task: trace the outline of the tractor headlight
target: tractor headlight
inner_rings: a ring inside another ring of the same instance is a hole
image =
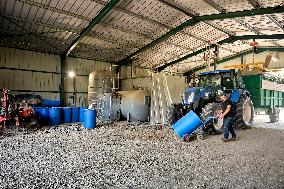
[[[188,104],[192,103],[193,102],[194,94],[195,93],[191,93],[188,98]]]
[[[209,99],[209,92],[206,92],[204,95],[204,99]]]

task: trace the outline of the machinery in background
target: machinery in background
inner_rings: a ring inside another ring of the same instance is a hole
[[[13,111],[12,104],[9,93],[9,90],[7,89],[3,89],[2,95],[3,95],[1,99],[1,103],[0,118],[0,132],[2,132],[6,127],[6,122],[11,119],[11,115]]]
[[[284,107],[284,103],[283,99],[284,95],[284,82],[283,78],[277,78],[267,73],[259,72],[243,72],[232,70],[220,70],[200,73],[197,86],[190,86],[186,88],[183,97],[182,110],[184,114],[192,110],[201,118],[202,122],[204,122],[210,117],[216,117],[221,109],[220,102],[220,94],[224,92],[228,95],[233,104],[233,110],[235,114],[234,124],[236,128],[251,128],[255,111],[266,111],[270,118],[270,122],[276,122],[279,118],[280,108]],[[223,125],[218,119],[214,119],[203,128],[210,133],[210,129],[219,133],[223,132]],[[176,110],[175,112],[180,112],[180,110]],[[174,123],[178,120],[175,120],[171,123]]]
[[[89,109],[96,109],[98,119],[104,121],[111,121],[126,120],[130,122],[145,121],[149,121],[150,107],[150,93],[144,90],[128,91],[118,91],[119,87],[119,75],[115,69],[108,71],[96,71],[92,72],[89,76],[88,95]]]
[[[7,89],[3,89],[1,101],[1,105],[0,110],[1,108],[0,115],[0,132],[3,132],[6,127],[10,127],[15,126],[20,127],[25,129],[30,128],[34,128],[38,126],[38,122],[35,116],[33,108],[29,106],[28,105],[24,99],[22,102],[18,103],[17,99],[11,95],[9,94],[9,90]]]
[[[185,90],[183,102],[184,106],[187,111],[192,110],[198,115],[200,116],[202,121],[206,121],[208,117],[216,116],[221,110],[220,101],[221,103],[220,95],[224,92],[228,95],[234,106],[233,110],[236,114],[234,122],[237,128],[246,128],[251,127],[253,120],[254,113],[254,109],[250,93],[246,90],[240,73],[233,70],[220,70],[200,73],[199,78],[199,82],[197,87],[191,87]],[[221,124],[219,120],[215,120],[211,122],[210,121],[207,128],[215,128],[212,130],[219,132],[223,132],[222,122]]]

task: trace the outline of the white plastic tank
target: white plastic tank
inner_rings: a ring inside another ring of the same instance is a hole
[[[135,91],[120,91],[121,97],[121,117],[131,122],[140,121],[144,122],[145,121],[149,121],[150,111],[150,92],[145,90],[139,90]]]

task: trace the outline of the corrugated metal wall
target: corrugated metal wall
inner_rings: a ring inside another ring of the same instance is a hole
[[[151,74],[151,72],[145,69],[133,66],[122,66],[120,72],[120,78],[123,79],[136,78],[150,76]]]
[[[111,64],[104,62],[89,60],[78,58],[73,58],[71,57],[67,59],[67,69],[66,67],[67,72],[72,70],[76,72],[75,83],[76,99],[76,105],[79,106],[86,106],[88,103],[87,96],[89,79],[88,78],[90,73],[96,70],[98,71],[103,70],[110,70],[111,68]],[[73,94],[74,88],[73,83],[73,79],[67,76],[65,79],[65,84],[67,97],[66,101],[68,106],[72,106],[72,98],[70,98]]]
[[[6,88],[10,89],[12,94],[28,94],[35,93],[40,95],[44,98],[59,99],[60,68],[60,60],[59,56],[42,53],[16,49],[3,47],[0,47],[0,88]]]
[[[60,94],[59,87],[61,82],[60,77],[60,56],[37,52],[4,47],[0,47],[0,88],[6,88],[10,89],[12,94],[31,94],[33,93],[38,94],[47,99],[60,99]],[[76,92],[77,106],[82,106],[87,104],[87,90],[89,73],[95,70],[110,70],[110,64],[108,63],[82,59],[78,58],[73,58],[69,57],[67,61],[67,71],[71,70],[75,70],[77,75],[75,79],[76,86],[75,88]],[[73,96],[73,79],[66,77],[65,80],[65,85],[67,105],[72,105],[72,99],[68,97]]]

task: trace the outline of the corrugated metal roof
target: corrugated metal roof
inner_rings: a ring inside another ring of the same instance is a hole
[[[154,70],[163,66],[163,70],[171,72],[184,72],[209,62],[213,62],[214,54],[212,47],[219,42],[232,36],[253,35],[265,35],[284,34],[284,12],[242,17],[241,13],[237,18],[227,18],[226,13],[255,10],[257,9],[284,6],[283,0],[123,0],[118,3],[92,30],[71,52],[71,56],[118,63],[130,62],[136,66]],[[87,26],[109,1],[104,0],[3,0],[0,3],[0,45],[58,54],[62,54]],[[253,40],[242,40],[224,44],[219,45],[219,59],[226,58],[251,49],[250,42]],[[217,19],[200,21],[178,30],[174,29],[187,21],[198,17],[220,14],[225,15]],[[284,39],[256,39],[260,47],[283,47]],[[189,55],[201,49],[205,50],[194,56]],[[187,59],[179,61],[185,55]]]

